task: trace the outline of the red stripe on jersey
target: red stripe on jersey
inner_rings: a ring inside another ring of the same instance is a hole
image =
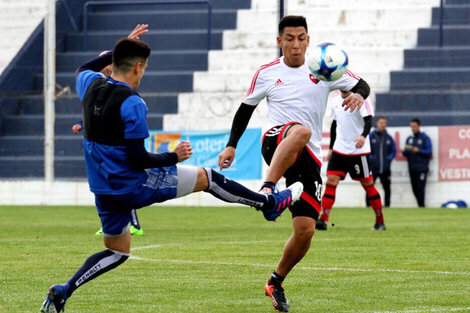
[[[253,78],[249,89],[246,95],[245,94],[245,99],[248,95],[252,94],[255,88],[256,82],[259,75],[260,71],[267,68],[280,63],[280,56],[273,61],[273,62],[266,64],[262,65],[256,72]]]
[[[361,78],[357,75],[348,70],[344,73],[351,77],[356,78],[354,79],[360,80]]]
[[[373,115],[373,112],[372,107],[369,101],[366,99],[365,101],[364,99],[364,103],[366,110],[367,114],[369,115]]]
[[[321,169],[322,163],[322,162],[318,160],[318,159],[310,149],[306,146],[305,147],[311,156],[314,160],[320,167]]]
[[[316,201],[314,197],[313,197],[307,193],[302,191],[301,198],[308,203],[313,207],[315,208],[315,210],[319,213],[321,212],[321,208],[320,204]]]
[[[340,176],[343,180],[346,176],[346,173],[342,171],[327,171],[326,174],[327,176],[332,175]]]

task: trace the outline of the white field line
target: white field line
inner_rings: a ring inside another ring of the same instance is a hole
[[[466,311],[466,312],[470,311],[470,307],[455,307],[453,308],[434,308],[422,309],[410,310],[390,311],[375,311],[372,313],[419,313],[423,312],[427,313],[429,312],[431,313],[446,312]]]
[[[380,272],[403,273],[433,274],[448,275],[453,275],[470,276],[470,272],[461,272],[439,271],[413,270],[389,269],[372,269],[350,268],[328,267],[319,267],[297,266],[296,269],[304,270],[325,271],[335,271],[358,272]],[[209,261],[179,260],[180,259],[160,259],[144,258],[132,255],[131,255],[130,259],[145,261],[165,263],[195,264],[225,265],[230,266],[241,266],[262,267],[266,267],[273,268],[276,266],[272,264],[249,263],[233,262]]]
[[[144,246],[131,248],[131,251],[135,251],[147,249],[151,249],[156,248],[170,246],[177,246],[181,244],[154,244],[152,245]]]

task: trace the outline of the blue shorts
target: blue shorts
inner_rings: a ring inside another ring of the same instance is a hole
[[[95,202],[101,221],[104,236],[118,236],[124,234],[129,228],[129,224],[132,218],[131,213],[132,209],[138,209],[155,203],[159,203],[171,199],[190,193],[194,188],[197,176],[197,171],[195,167],[183,166],[171,166],[162,168],[156,168],[149,170],[147,181],[137,189],[130,193],[118,195],[95,195]]]

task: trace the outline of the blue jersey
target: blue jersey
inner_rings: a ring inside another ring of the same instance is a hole
[[[145,170],[136,170],[131,168],[127,159],[126,146],[113,146],[101,144],[84,138],[83,143],[88,179],[91,191],[96,194],[125,194],[134,191],[147,181],[147,174]],[[121,119],[124,125],[124,139],[143,139],[149,137],[148,127],[146,121],[147,107],[143,99],[137,95],[132,95],[123,101],[120,110]],[[91,83],[96,79],[105,77],[103,74],[89,70],[78,73],[76,84],[76,90],[81,101],[83,99]],[[113,80],[111,77],[107,77],[108,83],[125,86],[132,89],[132,87],[125,83]]]
[[[410,172],[429,172],[429,162],[432,155],[432,144],[430,138],[423,132],[419,132],[410,136],[406,140],[406,146],[416,147],[420,150],[416,153],[412,153],[410,149],[405,149],[403,153],[408,159],[408,167]]]

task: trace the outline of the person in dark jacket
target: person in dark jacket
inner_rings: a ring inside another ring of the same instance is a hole
[[[419,207],[425,207],[425,189],[427,174],[429,170],[429,161],[432,156],[432,144],[430,138],[425,133],[420,131],[420,127],[421,123],[419,119],[413,119],[410,124],[413,134],[406,139],[405,149],[403,150],[403,154],[408,160],[408,166],[413,192],[417,200]]]
[[[378,116],[376,122],[376,130],[370,133],[369,136],[371,151],[369,155],[369,160],[372,172],[374,183],[379,177],[384,190],[384,203],[385,207],[390,207],[391,189],[391,169],[390,171],[391,164],[396,154],[396,149],[394,139],[386,132],[387,118],[383,116]],[[369,202],[366,198],[367,206],[370,206]]]

